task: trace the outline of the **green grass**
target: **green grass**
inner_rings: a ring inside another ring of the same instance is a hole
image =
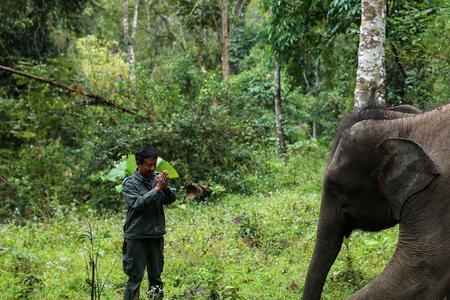
[[[196,204],[176,204],[166,210],[168,233],[165,238],[165,268],[163,277],[167,299],[296,299],[300,297],[314,243],[320,201],[321,179],[324,167],[323,155],[311,155],[306,157],[291,159],[287,167],[282,162],[275,159],[271,160],[261,174],[249,179],[261,192],[250,196],[228,195],[212,203]],[[55,218],[44,223],[29,222],[25,225],[8,224],[0,226],[0,299],[90,299],[90,287],[88,283],[87,256],[93,250],[100,253],[99,262],[100,277],[104,279],[110,271],[101,299],[121,299],[123,286],[126,278],[122,271],[121,257],[123,214],[102,216],[91,213],[81,213],[74,211],[57,213]],[[398,228],[375,234],[356,232],[346,241],[328,276],[324,290],[323,299],[344,299],[381,272],[391,256],[397,239]],[[88,231],[94,232],[94,250],[89,247]],[[145,291],[147,284],[145,279],[141,291]]]

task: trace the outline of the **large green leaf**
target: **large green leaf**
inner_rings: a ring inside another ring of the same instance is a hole
[[[127,175],[130,175],[134,173],[137,168],[136,159],[134,154],[129,154],[127,158],[126,167],[126,171]]]
[[[162,172],[165,170],[169,171],[168,172],[168,177],[171,179],[178,178],[179,176],[179,175],[176,170],[171,164],[160,157],[158,157],[156,169],[157,172]]]
[[[158,157],[156,168],[157,173],[158,172],[162,172],[167,169],[169,176],[170,179],[179,178],[179,175],[176,170],[172,165],[162,158]],[[127,158],[126,167],[126,171],[128,175],[129,175],[133,174],[137,167],[136,159],[134,154],[129,154]]]
[[[107,180],[113,182],[120,181],[124,179],[125,173],[126,163],[124,159],[122,159],[117,163],[116,163],[114,167],[110,170],[106,176],[104,176],[100,177],[104,180]]]

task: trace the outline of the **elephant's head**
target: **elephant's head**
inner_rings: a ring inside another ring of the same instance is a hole
[[[322,198],[316,243],[308,272],[304,290],[303,299],[307,300],[320,298],[324,282],[331,266],[340,250],[344,236],[349,236],[353,229],[375,231],[390,227],[398,223],[401,217],[402,209],[409,198],[426,187],[437,174],[436,169],[432,161],[420,145],[404,137],[411,129],[411,125],[406,122],[397,122],[388,120],[395,119],[377,111],[376,115],[382,120],[363,120],[346,126],[337,137],[330,161],[325,173]],[[403,126],[404,128],[394,127],[395,124]]]

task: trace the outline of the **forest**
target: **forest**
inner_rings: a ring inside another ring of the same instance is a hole
[[[165,263],[163,275],[165,299],[299,299],[303,292],[306,275],[315,243],[325,169],[330,157],[330,146],[343,118],[356,108],[355,93],[363,0],[2,0],[0,4],[0,221],[0,299],[122,299],[126,276],[123,272],[121,259],[126,205],[121,190],[122,181],[128,175],[125,166],[129,155],[151,144],[179,174],[169,182],[177,192],[176,202],[166,207]],[[424,111],[450,101],[450,0],[385,0],[384,101],[387,106],[410,105]],[[325,282],[321,299],[346,299],[382,272],[395,249],[399,231],[398,226],[376,233],[356,231],[344,239],[343,246]],[[144,277],[141,299],[148,284]]]

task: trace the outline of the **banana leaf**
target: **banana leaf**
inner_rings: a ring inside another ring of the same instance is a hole
[[[158,156],[156,167],[156,171],[158,172],[162,172],[167,169],[169,179],[179,178],[179,175],[176,170],[172,165],[162,158]],[[136,159],[134,154],[129,154],[127,158],[126,167],[126,171],[128,175],[129,175],[133,174],[137,167]]]

